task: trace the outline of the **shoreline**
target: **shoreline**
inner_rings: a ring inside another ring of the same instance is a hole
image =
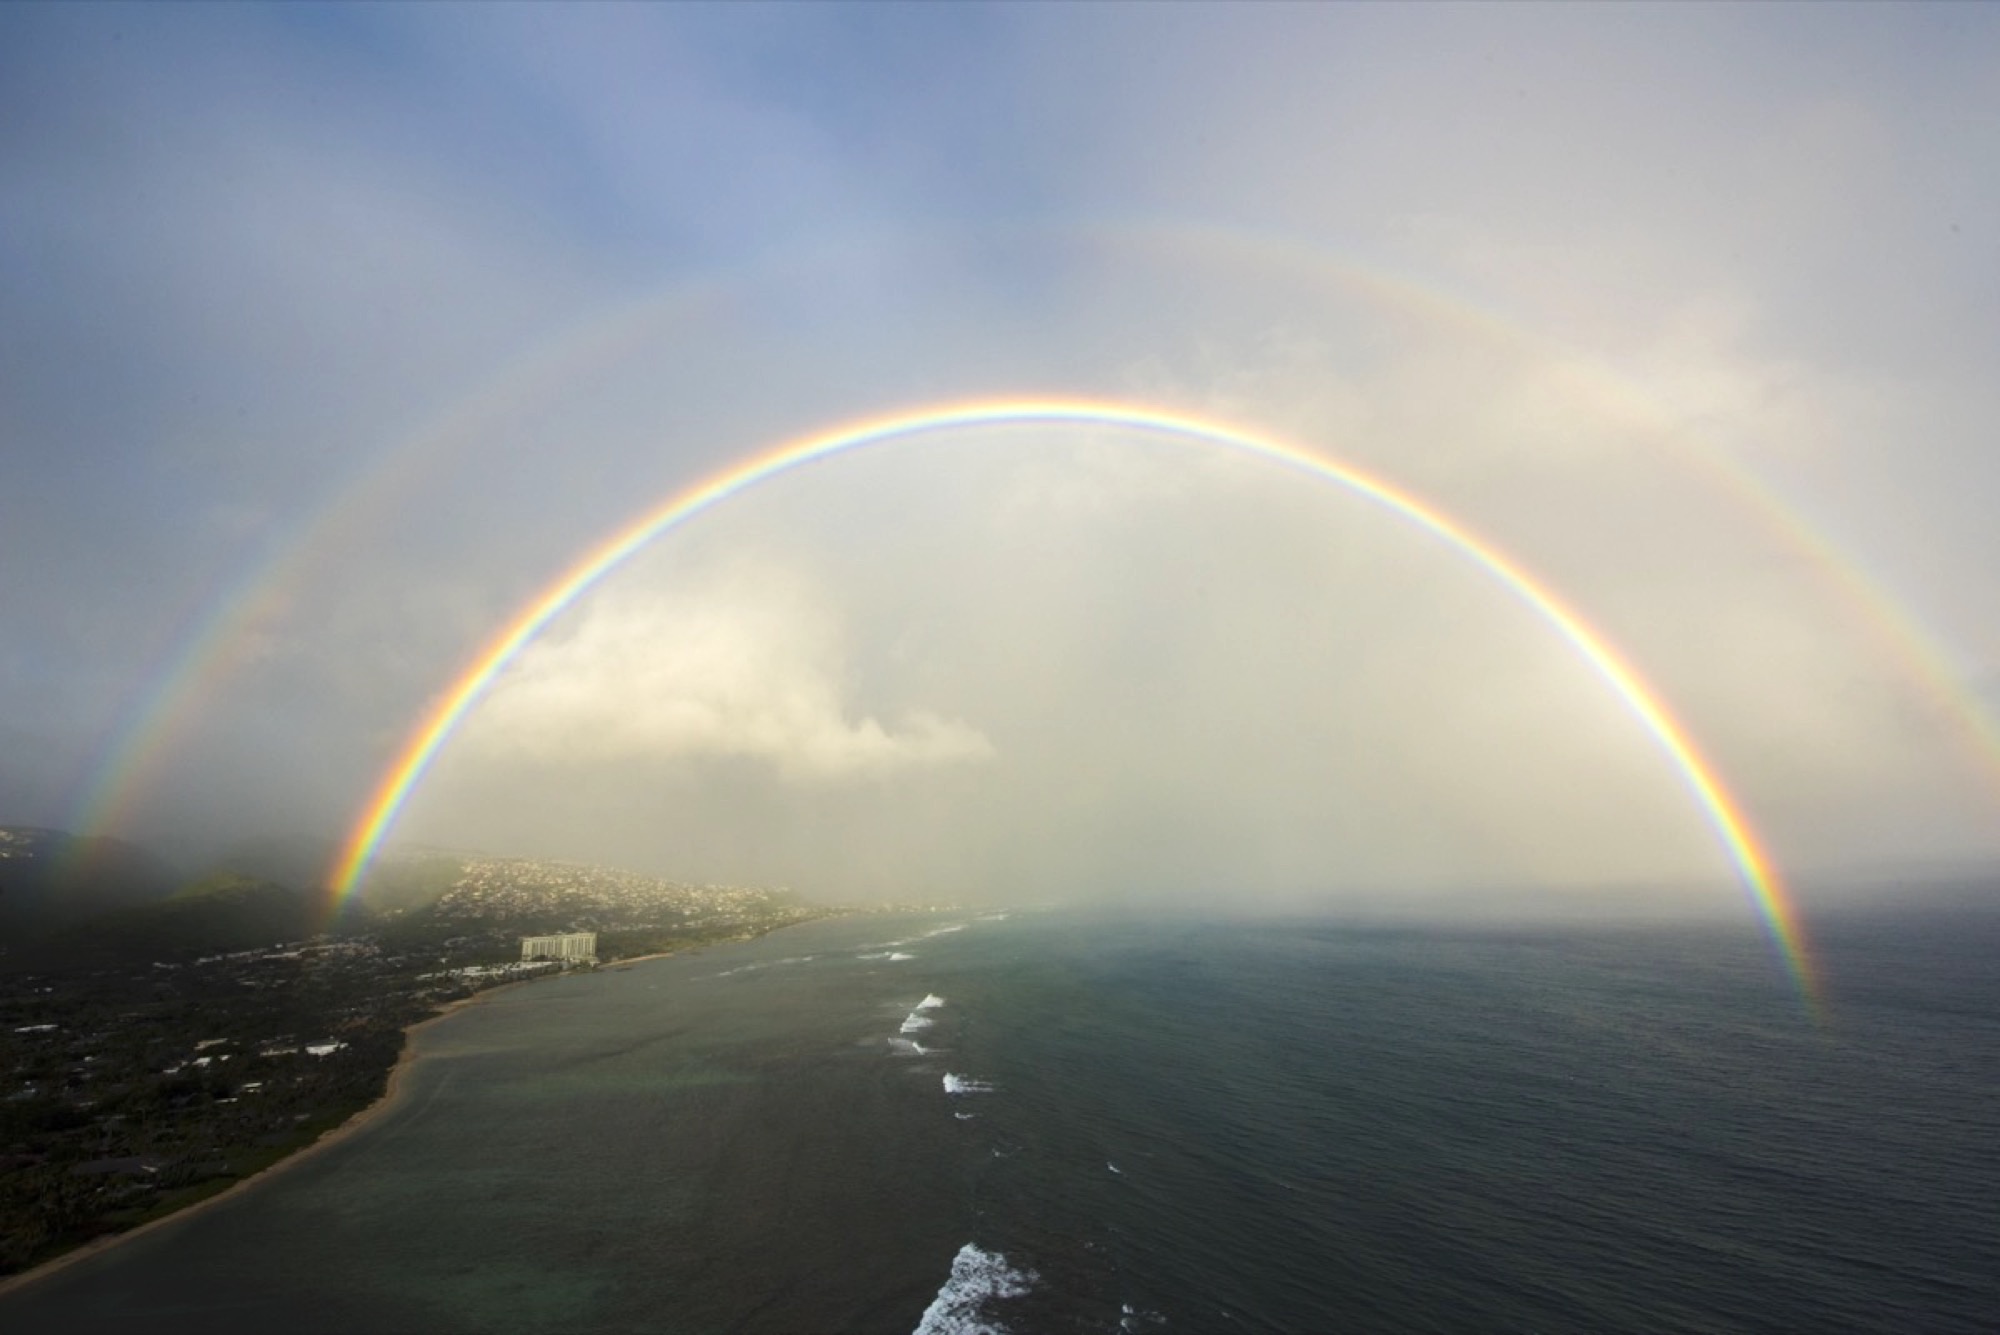
[[[550,977],[563,976],[559,973],[515,980],[490,987],[448,1003],[435,1013],[404,1028],[404,1043],[389,1071],[383,1094],[297,1150],[216,1192],[128,1230],[102,1235],[16,1274],[0,1278],[0,1298],[30,1286],[76,1264],[100,1255],[172,1223],[181,1222],[266,1182],[292,1168],[353,1137],[394,1108],[404,1093],[408,1072],[416,1062],[415,1035],[492,995]]]
[[[413,1040],[419,1032],[499,993],[570,973],[566,970],[503,982],[445,1004],[440,1010],[402,1029],[403,1044],[389,1072],[382,1094],[312,1141],[221,1190],[125,1231],[101,1235],[16,1274],[0,1277],[0,1299],[39,1282],[71,1266],[100,1255],[172,1223],[181,1222],[269,1180],[357,1134],[395,1107],[402,1097],[408,1073],[417,1059]],[[622,958],[595,967],[600,971],[701,951],[712,945],[742,944],[803,923],[789,923],[742,938]]]

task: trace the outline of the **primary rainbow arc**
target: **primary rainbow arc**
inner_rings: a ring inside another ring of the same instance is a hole
[[[360,522],[379,505],[395,498],[450,445],[556,383],[629,349],[639,332],[665,316],[673,326],[729,308],[760,263],[737,271],[685,280],[581,321],[492,371],[481,390],[457,402],[289,532],[206,600],[206,610],[182,626],[178,648],[134,685],[128,703],[79,785],[62,825],[83,834],[127,833],[143,796],[157,788],[167,757],[254,649],[253,620],[284,606],[287,586],[318,558],[358,540]],[[1597,404],[1636,414],[1656,436],[1672,437],[1676,462],[1742,507],[1778,541],[1809,565],[1956,730],[1993,792],[2000,796],[2000,724],[1967,683],[1964,665],[1907,607],[1882,574],[1862,564],[1729,451],[1694,434],[1645,385],[1497,307],[1440,285],[1324,248],[1320,241],[1268,231],[1136,218],[1027,229],[1029,234],[1096,240],[1109,247],[1188,247],[1196,262],[1225,253],[1232,261],[1281,265],[1287,277],[1329,283],[1397,312],[1474,334],[1497,347],[1531,348],[1578,368]]]
[[[985,401],[928,408],[861,421],[784,443],[670,497],[589,550],[509,621],[478,653],[423,716],[371,793],[328,876],[337,904],[352,896],[401,810],[452,732],[510,661],[555,617],[660,534],[761,481],[840,453],[920,434],[967,427],[1044,423],[1122,428],[1178,436],[1259,457],[1320,480],[1335,483],[1407,520],[1473,562],[1536,613],[1577,651],[1648,732],[1678,773],[1750,897],[1785,967],[1809,1005],[1816,1005],[1817,989],[1796,907],[1739,802],[1660,696],[1616,648],[1542,580],[1461,523],[1396,486],[1348,465],[1262,434],[1190,415],[1107,401],[1020,399]]]

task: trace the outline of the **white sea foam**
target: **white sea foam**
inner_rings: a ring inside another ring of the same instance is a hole
[[[721,978],[774,967],[810,962],[817,957],[816,956],[789,957],[773,961],[753,962],[706,976],[710,978]]]
[[[943,1084],[946,1094],[955,1096],[978,1093],[993,1092],[994,1086],[989,1083],[952,1073],[946,1073],[943,1077]]]
[[[937,1009],[944,1005],[944,999],[934,994],[928,994],[905,1018],[900,1027],[900,1032],[904,1034],[914,1033],[932,1027],[934,1020],[924,1012]]]
[[[960,1249],[952,1264],[951,1275],[921,1319],[912,1335],[1007,1335],[1008,1328],[989,1312],[990,1306],[1000,1300],[1020,1297],[1028,1293],[1038,1278],[1035,1272],[1011,1268],[1003,1254],[985,1251],[970,1242]]]
[[[892,1049],[900,1055],[917,1056],[924,1056],[929,1054],[930,1050],[917,1041],[901,1037],[891,1037],[887,1040]]]
[[[897,951],[888,955],[888,959],[893,962],[898,961],[906,961],[916,958],[916,955],[901,951]]]
[[[1122,1175],[1122,1170],[1114,1163],[1107,1161],[1106,1166],[1111,1173],[1115,1174]]]
[[[953,1113],[956,1120],[965,1121],[975,1120],[977,1115],[969,1112],[958,1111]]]
[[[1121,1304],[1120,1330],[1124,1332],[1134,1332],[1150,1327],[1161,1327],[1167,1324],[1166,1317],[1156,1312],[1143,1312],[1136,1309],[1129,1303]]]

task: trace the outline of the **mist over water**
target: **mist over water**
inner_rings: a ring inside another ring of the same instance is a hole
[[[2000,924],[1979,913],[1833,922],[1822,933],[1830,1012],[1815,1025],[1755,934],[1739,927],[1386,929],[1302,919],[1254,924],[1027,914],[819,922],[754,943],[531,985],[498,995],[422,1033],[407,1097],[372,1130],[252,1192],[0,1301],[0,1318],[23,1329],[418,1330],[1045,1332],[1119,1330],[1976,1331],[1996,1308],[1992,1072],[2000,1058],[2000,1020],[1989,976]]]

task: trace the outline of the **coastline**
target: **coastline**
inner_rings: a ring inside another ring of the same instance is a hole
[[[408,1072],[416,1062],[415,1034],[499,993],[564,975],[566,971],[517,979],[485,988],[450,1003],[403,1029],[403,1043],[381,1095],[314,1140],[220,1190],[125,1231],[102,1235],[16,1274],[0,1277],[0,1299],[33,1285],[73,1265],[105,1253],[171,1223],[183,1221],[268,1181],[359,1133],[395,1107],[403,1095]],[[710,945],[734,944],[763,937],[801,923],[788,923],[741,938],[621,958],[596,966],[602,971],[704,950]]]
[[[183,1221],[264,1183],[356,1135],[396,1106],[404,1093],[409,1071],[416,1063],[415,1034],[501,992],[541,980],[528,978],[500,984],[453,1001],[403,1030],[404,1042],[380,1096],[304,1146],[221,1190],[130,1229],[97,1237],[31,1268],[0,1279],[0,1298],[23,1289],[75,1264],[103,1254],[169,1224]]]

